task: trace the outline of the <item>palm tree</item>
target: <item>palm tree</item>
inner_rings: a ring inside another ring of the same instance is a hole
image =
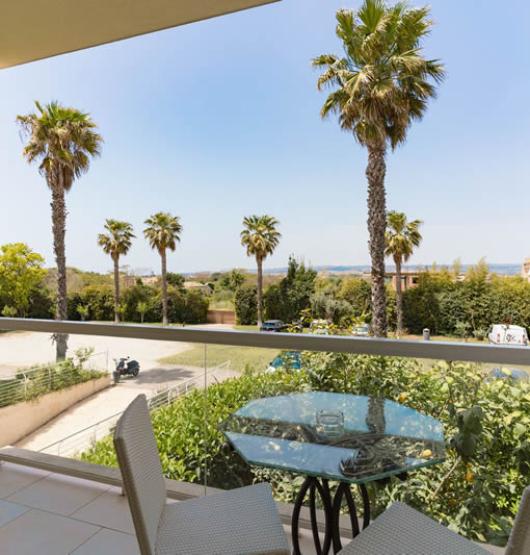
[[[366,0],[357,12],[344,9],[338,11],[336,33],[344,48],[344,56],[325,54],[313,59],[313,66],[324,69],[317,82],[319,90],[327,86],[333,88],[320,111],[323,118],[335,112],[342,130],[353,133],[355,139],[368,150],[368,162],[366,170],[368,185],[368,223],[372,289],[372,328],[376,336],[385,336],[387,331],[384,260],[386,216],[386,195],[385,191],[386,155],[388,146],[394,149],[406,140],[407,132],[412,122],[421,119],[426,110],[429,99],[435,96],[435,87],[444,77],[443,65],[437,60],[425,59],[422,49],[422,41],[432,27],[428,7],[410,8],[401,2],[389,7],[381,0]]]
[[[163,324],[167,326],[168,320],[168,306],[167,283],[167,258],[166,253],[167,249],[175,251],[177,242],[180,242],[180,235],[183,229],[178,216],[173,216],[169,213],[159,212],[150,217],[144,222],[147,226],[144,230],[144,236],[148,241],[152,249],[157,250],[161,258],[161,276],[162,294]]]
[[[245,281],[245,274],[238,269],[234,267],[231,271],[229,275],[229,281],[230,287],[233,291],[237,291],[238,288],[242,286]]]
[[[418,247],[422,239],[419,229],[423,222],[419,220],[407,221],[407,216],[403,213],[395,211],[390,211],[387,216],[386,245],[385,254],[392,257],[395,264],[396,272],[396,289],[397,333],[398,337],[403,333],[403,322],[402,287],[401,274],[402,264],[407,261],[413,253],[414,247]]]
[[[147,302],[143,301],[138,301],[136,309],[139,314],[141,319],[141,323],[144,323],[144,318],[148,308]]]
[[[279,222],[274,217],[267,215],[259,216],[253,215],[244,218],[243,222],[244,230],[240,233],[241,243],[246,248],[247,256],[254,256],[257,264],[257,319],[258,328],[262,326],[263,312],[263,261],[268,255],[272,254],[279,243],[281,235],[277,229]]]
[[[120,320],[120,280],[119,261],[121,255],[126,255],[130,249],[132,244],[132,239],[135,238],[132,225],[127,222],[111,219],[107,219],[104,227],[108,233],[98,234],[98,243],[103,249],[105,253],[111,256],[113,262],[114,280],[114,319],[117,324]]]
[[[102,138],[96,131],[96,126],[89,114],[80,111],[74,108],[65,107],[54,101],[44,106],[36,101],[37,112],[17,116],[17,121],[28,138],[22,154],[29,163],[38,162],[41,175],[45,178],[52,195],[52,228],[54,243],[54,251],[57,268],[57,290],[56,319],[63,320],[67,319],[67,292],[65,247],[66,215],[65,193],[70,191],[75,180],[89,170],[91,157],[99,156]],[[57,360],[65,359],[67,348],[67,334],[57,334],[55,338]]]

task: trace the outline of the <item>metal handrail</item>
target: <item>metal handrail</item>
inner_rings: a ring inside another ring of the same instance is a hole
[[[270,333],[155,326],[28,319],[14,318],[0,318],[0,329],[4,330],[123,337],[137,339],[180,342],[298,350],[332,352],[386,356],[414,357],[418,358],[530,365],[530,347],[488,345],[453,342],[401,340],[395,339],[349,337],[344,336],[284,333]]]

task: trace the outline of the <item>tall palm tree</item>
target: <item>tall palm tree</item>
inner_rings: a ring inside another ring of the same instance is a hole
[[[426,110],[429,99],[435,96],[435,87],[444,77],[444,66],[437,60],[425,59],[421,43],[432,27],[428,7],[410,8],[401,2],[389,7],[381,0],[365,0],[357,13],[344,9],[338,11],[336,33],[344,48],[343,56],[324,54],[312,60],[314,67],[325,69],[318,79],[318,90],[328,87],[333,88],[320,111],[323,118],[335,112],[342,130],[353,133],[354,138],[369,151],[366,172],[368,184],[368,224],[372,287],[372,325],[375,336],[385,336],[387,331],[384,260],[386,216],[386,195],[385,191],[386,155],[388,146],[394,149],[406,140],[407,132],[412,122],[421,119]]]
[[[180,235],[183,229],[178,216],[173,216],[169,213],[159,212],[150,217],[144,222],[147,226],[144,230],[144,236],[148,241],[152,249],[157,250],[161,258],[161,276],[162,294],[163,324],[167,326],[168,320],[168,305],[167,282],[167,249],[175,251],[177,242],[180,242]]]
[[[244,218],[243,223],[244,228],[240,235],[241,239],[241,244],[246,248],[247,256],[255,256],[257,267],[257,312],[258,328],[261,327],[263,319],[263,262],[268,255],[272,254],[279,243],[281,235],[277,229],[279,222],[274,217],[267,215],[259,216],[253,215]]]
[[[132,239],[135,238],[132,225],[127,222],[111,219],[107,219],[104,227],[107,233],[98,234],[98,243],[103,249],[106,254],[110,255],[113,262],[114,280],[114,319],[117,324],[120,319],[119,315],[120,311],[120,282],[119,261],[121,255],[126,255],[130,249],[132,244]]]
[[[392,257],[396,268],[396,291],[397,335],[400,336],[403,331],[403,308],[402,299],[403,297],[401,276],[402,264],[407,261],[413,253],[414,247],[418,247],[422,239],[419,229],[423,222],[417,219],[408,222],[405,214],[397,211],[390,211],[387,215],[386,246],[385,254]]]
[[[63,320],[67,319],[67,293],[65,239],[67,211],[65,201],[65,193],[70,191],[75,180],[88,171],[91,159],[100,154],[102,138],[96,131],[96,126],[89,114],[80,111],[74,108],[65,107],[57,102],[42,105],[36,101],[36,112],[17,116],[17,121],[28,139],[23,150],[23,155],[29,163],[39,162],[39,170],[51,191],[52,225],[55,258],[57,267],[57,290],[56,319]],[[67,348],[67,335],[58,333],[55,337],[57,360],[65,359]]]

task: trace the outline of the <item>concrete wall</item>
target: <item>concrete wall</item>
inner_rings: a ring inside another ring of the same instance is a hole
[[[207,319],[208,323],[218,323],[234,325],[236,324],[236,316],[234,311],[228,310],[208,310]]]
[[[43,395],[34,400],[15,404],[0,409],[0,447],[15,443],[36,430],[49,421],[78,402],[111,385],[111,376],[105,376],[100,378],[74,385],[68,388]]]

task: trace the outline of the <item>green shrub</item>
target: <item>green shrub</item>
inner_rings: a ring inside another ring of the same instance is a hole
[[[267,319],[279,319],[285,322],[292,322],[299,319],[302,311],[310,307],[310,300],[315,288],[315,281],[317,276],[317,272],[311,268],[306,268],[305,264],[296,260],[293,256],[289,256],[287,275],[276,284],[271,284],[264,294],[264,303],[265,315]]]
[[[394,478],[385,484],[372,484],[377,489],[375,514],[394,500],[403,500],[470,538],[500,544],[506,541],[524,486],[530,483],[530,442],[527,435],[530,422],[530,384],[508,380],[487,380],[483,369],[476,364],[439,362],[432,365],[410,359],[350,355],[337,353],[303,353],[303,366],[309,370],[298,372],[276,372],[272,374],[248,374],[209,386],[206,399],[203,391],[196,391],[153,413],[153,422],[165,474],[177,480],[202,481],[206,477],[211,486],[232,487],[261,479],[271,481],[277,499],[292,502],[302,477],[266,469],[250,468],[234,454],[227,453],[223,448],[224,438],[218,427],[229,415],[251,399],[296,391],[323,390],[375,396],[399,402],[441,420],[448,441],[447,460],[442,464],[413,472],[404,483]],[[462,449],[466,431],[461,428],[464,411],[471,408],[480,416],[481,431],[472,450]],[[83,460],[115,466],[116,462],[110,438],[99,442],[82,455]],[[460,439],[454,443],[458,450],[449,447],[449,439],[455,436]]]
[[[175,401],[172,405],[156,410],[151,414],[165,475],[171,479],[193,482],[202,482],[206,471],[209,484],[215,487],[233,487],[242,483],[252,483],[251,471],[237,456],[228,454],[222,448],[225,442],[224,436],[219,430],[219,425],[232,413],[252,399],[272,395],[296,391],[304,386],[304,378],[299,374],[278,372],[271,374],[256,374],[249,373],[210,386],[207,391],[207,400],[203,390],[195,390]],[[117,464],[111,437],[98,442],[80,457],[85,461],[113,466]]]
[[[469,461],[464,461],[454,449],[448,448],[447,460],[441,465],[415,472],[404,482],[395,479],[378,493],[379,511],[393,500],[405,501],[471,539],[503,545],[506,540],[524,487],[530,483],[530,441],[527,436],[530,423],[530,383],[507,380],[487,380],[483,369],[476,364],[439,362],[430,366],[408,359],[327,354],[309,354],[306,363],[313,369],[308,379],[312,388],[378,396],[397,401],[441,420],[444,425],[446,440],[457,434],[458,415],[472,406],[481,407],[483,432],[480,436],[476,451]]]
[[[406,327],[413,333],[420,333],[424,327],[430,328],[433,334],[446,334],[450,335],[483,337],[492,323],[510,323],[530,328],[530,283],[518,276],[502,277],[498,276],[488,277],[487,268],[482,263],[469,270],[465,280],[457,282],[448,271],[436,272],[423,272],[419,277],[418,286],[404,292],[404,315]]]
[[[112,287],[107,285],[90,285],[71,295],[68,300],[68,315],[71,320],[87,319],[107,321],[114,318],[114,296]],[[209,302],[208,296],[199,291],[187,291],[178,285],[183,279],[177,274],[171,274],[171,281],[177,285],[168,284],[168,316],[170,322],[195,324],[206,322]],[[162,303],[160,287],[144,285],[140,281],[134,285],[123,290],[121,297],[122,318],[127,322],[141,322],[142,316],[138,309],[139,303],[146,307],[143,313],[143,320],[149,322],[156,322],[162,320]]]
[[[257,296],[256,287],[239,287],[235,294],[234,300],[237,323],[241,325],[252,325],[257,323]]]

